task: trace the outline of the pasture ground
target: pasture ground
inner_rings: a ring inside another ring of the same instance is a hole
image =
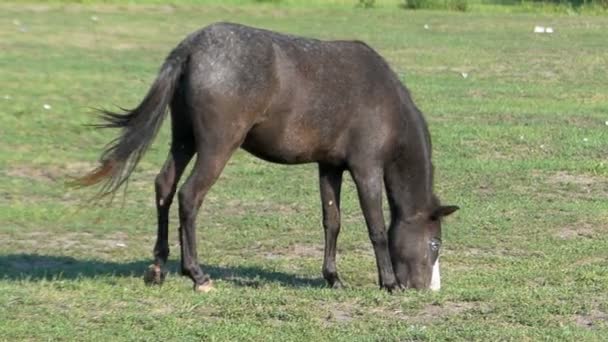
[[[0,340],[285,340],[431,340],[558,340],[601,341],[608,333],[608,112],[606,17],[409,11],[386,8],[367,10],[346,7],[310,8],[266,5],[77,5],[1,3],[0,14]],[[168,122],[133,177],[127,195],[108,207],[86,203],[92,192],[65,189],[63,183],[69,175],[78,175],[95,165],[101,147],[117,134],[113,131],[93,131],[84,125],[95,121],[91,107],[135,106],[145,93],[164,57],[186,34],[219,19],[325,39],[361,39],[377,49],[399,73],[428,119],[433,139],[437,192],[445,202],[463,207],[444,224],[443,287],[440,293],[408,292],[391,295],[377,290],[375,263],[351,180],[347,177],[343,195],[343,226],[339,241],[338,269],[350,288],[339,291],[327,290],[320,275],[323,242],[315,165],[287,166],[272,165],[240,152],[235,155],[208,197],[199,216],[199,251],[202,262],[215,280],[216,291],[205,295],[192,293],[190,280],[176,275],[178,255],[175,206],[172,210],[170,275],[163,287],[144,287],[141,275],[150,262],[156,227],[152,182],[168,151]],[[534,25],[554,26],[555,34],[532,34]]]

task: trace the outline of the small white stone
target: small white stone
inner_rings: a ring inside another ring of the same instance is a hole
[[[44,104],[43,107],[44,109],[49,110],[52,108],[51,105],[47,104]]]
[[[535,26],[534,29],[534,33],[543,33],[545,32],[545,28],[542,26]]]
[[[587,138],[583,138],[584,143],[585,142],[588,142],[590,140]]]
[[[425,27],[423,28],[428,30],[429,29],[429,25],[427,24],[426,24],[423,26]]]
[[[524,140],[524,136],[522,135],[520,135],[519,140]]]
[[[119,242],[115,244],[117,245],[115,246],[119,247],[123,247],[123,248],[127,246],[126,244]]]
[[[553,33],[554,31],[552,27],[548,27],[545,29],[545,33]]]
[[[464,72],[461,72],[461,76],[466,79],[468,77],[468,73]]]
[[[91,20],[94,21],[98,21],[99,19],[97,16],[93,15],[92,17],[91,15]]]
[[[605,125],[608,126],[608,121],[605,121]],[[5,98],[6,98],[6,97],[5,96]]]

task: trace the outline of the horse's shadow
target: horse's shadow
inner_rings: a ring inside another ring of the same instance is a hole
[[[0,255],[0,279],[38,281],[42,280],[92,278],[102,276],[133,277],[141,277],[151,261],[115,262],[99,260],[83,260],[65,256],[30,254],[10,254],[8,255]],[[253,266],[244,266],[228,267],[209,265],[202,265],[203,269],[213,278],[226,281],[238,286],[257,287],[265,283],[277,283],[282,286],[297,287],[321,287],[325,285],[321,278],[308,278]],[[173,275],[179,268],[176,262],[169,262],[168,267]]]

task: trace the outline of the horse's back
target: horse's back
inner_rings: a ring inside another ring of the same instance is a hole
[[[201,105],[211,102],[222,107],[222,114],[251,127],[249,133],[243,143],[243,148],[264,159],[282,163],[298,163],[320,161],[338,163],[343,162],[351,151],[364,141],[368,148],[379,150],[390,135],[386,132],[395,124],[400,106],[399,83],[385,61],[373,50],[361,42],[341,41],[323,41],[281,34],[234,24],[218,23],[201,30],[190,60],[189,85],[192,97],[196,97]]]

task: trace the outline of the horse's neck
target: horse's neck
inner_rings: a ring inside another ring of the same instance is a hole
[[[432,205],[434,200],[433,193],[433,166],[430,159],[430,155],[416,154],[412,155],[410,153],[402,157],[395,159],[385,170],[385,184],[390,205],[394,215],[409,217],[429,209]]]

